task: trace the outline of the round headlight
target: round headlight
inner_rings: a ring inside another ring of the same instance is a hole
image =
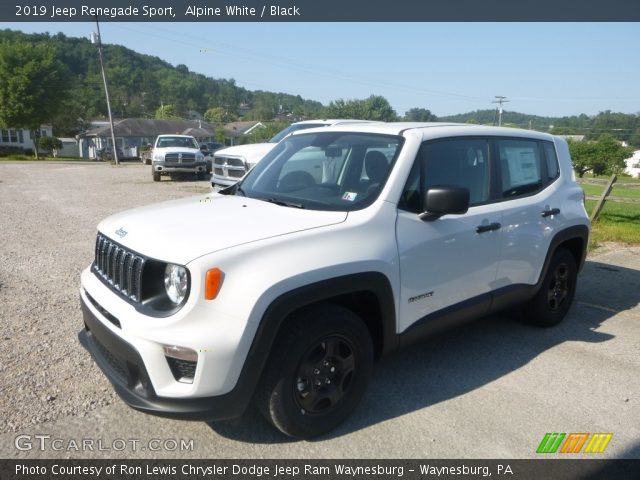
[[[166,292],[168,297],[174,304],[179,305],[185,298],[188,288],[188,276],[187,271],[184,267],[168,263],[165,269],[164,281]]]

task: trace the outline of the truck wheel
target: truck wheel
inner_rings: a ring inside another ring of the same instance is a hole
[[[197,178],[197,180],[204,180],[206,175],[205,172],[197,172],[196,176]]]
[[[155,181],[156,182],[161,180],[161,174],[154,171],[152,173],[153,177],[153,181]]]
[[[332,304],[324,304],[293,314],[275,342],[270,359],[266,366],[256,396],[258,408],[271,424],[287,435],[299,438],[312,438],[331,430],[345,420],[359,402],[369,382],[373,365],[373,347],[370,333],[360,318],[349,310]]]
[[[547,272],[539,291],[533,299],[524,306],[524,315],[530,323],[544,327],[556,325],[565,317],[572,303],[575,293],[577,277],[577,269],[575,259],[569,251],[563,248],[558,248],[552,258]]]

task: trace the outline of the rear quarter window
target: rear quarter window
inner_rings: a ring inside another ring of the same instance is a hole
[[[547,170],[547,180],[553,180],[559,176],[559,168],[558,161],[554,144],[547,142],[543,143],[543,150],[544,148]]]
[[[543,174],[542,153],[539,143],[535,141],[512,139],[502,139],[497,141],[497,152],[500,165],[502,198],[508,198],[535,192],[540,189],[547,180],[543,181]]]

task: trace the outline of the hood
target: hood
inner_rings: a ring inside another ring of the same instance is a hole
[[[230,156],[235,157],[241,157],[248,163],[252,165],[256,164],[260,160],[275,147],[276,143],[259,143],[255,144],[250,144],[234,146],[219,150],[216,151],[214,155],[218,157]]]
[[[228,248],[273,237],[326,226],[343,222],[347,216],[347,212],[318,211],[279,206],[274,204],[245,197],[211,194],[176,200],[134,209],[111,216],[101,222],[97,228],[103,234],[126,247],[146,256],[160,260],[184,265],[203,255]]]
[[[154,149],[157,153],[182,153],[186,152],[191,153],[198,153],[201,151],[200,150],[196,148],[182,147],[158,147]]]

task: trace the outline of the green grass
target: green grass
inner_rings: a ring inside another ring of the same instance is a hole
[[[620,242],[630,244],[640,244],[640,204],[606,202],[598,220],[592,226],[592,231],[591,240],[592,246],[596,246],[600,243],[605,242]],[[587,212],[591,213],[597,202],[589,200],[586,203]]]
[[[40,155],[40,159],[37,159],[33,156],[29,155],[15,154],[5,156],[0,156],[0,161],[87,161],[91,159],[89,159],[74,157],[53,157]]]
[[[596,180],[601,182],[605,184],[609,181],[610,177],[609,175],[603,176],[594,176],[586,173],[582,179],[578,178],[578,181],[583,180]],[[636,178],[626,175],[618,174],[616,183],[640,183],[640,179]]]
[[[610,195],[612,196],[626,198],[640,198],[640,187],[625,187],[621,184],[615,183]],[[581,184],[581,186],[585,192],[586,195],[591,196],[599,196],[604,192],[605,185]]]

